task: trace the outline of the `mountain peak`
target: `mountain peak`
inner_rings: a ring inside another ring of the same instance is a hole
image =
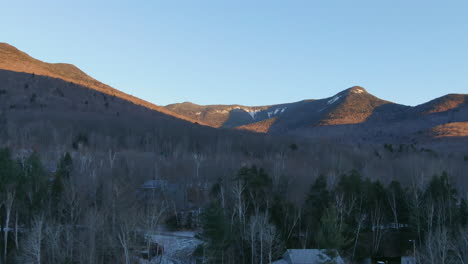
[[[374,114],[375,110],[385,104],[388,104],[389,102],[376,97],[368,93],[363,87],[358,86],[354,86],[339,93],[327,101],[327,105],[334,106],[330,110],[325,118],[320,121],[320,125],[339,125],[363,123]]]
[[[366,89],[360,86],[353,86],[351,87],[346,89],[336,94],[332,97],[332,100],[333,102],[340,98],[348,98],[349,96],[356,95],[372,95],[368,93]]]
[[[364,88],[360,86],[354,86],[345,90],[348,93],[357,93],[355,94],[365,93],[367,94],[368,93],[365,88]]]

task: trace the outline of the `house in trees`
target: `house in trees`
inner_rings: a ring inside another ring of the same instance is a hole
[[[160,179],[155,179],[146,181],[142,184],[139,191],[139,195],[140,199],[145,200],[157,199],[160,200],[170,197],[176,197],[178,190],[178,186],[174,184],[170,183],[166,180]]]
[[[343,258],[341,258],[336,250],[320,249],[288,249],[283,255],[282,259],[276,261],[272,264],[318,264],[329,263],[344,264]]]
[[[372,264],[381,262],[387,264],[415,264],[414,255],[414,245],[411,241],[418,235],[407,230],[402,231],[402,230],[387,229],[386,231],[382,236],[381,242],[377,252],[372,252],[372,247],[374,246],[371,232],[365,233],[362,235],[361,240],[362,244],[358,248],[362,255],[366,255],[370,257],[363,259],[362,264]]]
[[[416,264],[415,260],[413,256],[402,256],[400,257],[380,257],[368,258],[364,259],[359,263],[364,264]]]

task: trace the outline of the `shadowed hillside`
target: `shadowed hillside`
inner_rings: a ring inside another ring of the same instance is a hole
[[[240,124],[249,123],[255,120],[255,115],[259,112],[268,108],[268,106],[254,107],[250,107],[238,105],[211,105],[203,106],[187,102],[184,103],[167,105],[165,108],[177,114],[191,118],[191,119],[199,121],[210,126],[218,128],[223,127],[233,127]]]
[[[135,104],[143,106],[149,109],[154,110],[186,120],[186,121],[195,122],[195,121],[183,116],[171,112],[162,107],[158,106],[136,97],[122,92],[100,82],[89,76],[73,65],[64,63],[46,63],[36,59],[8,44],[4,43],[0,43],[0,69],[28,73],[62,79],[63,80],[84,86],[97,91],[126,100]]]

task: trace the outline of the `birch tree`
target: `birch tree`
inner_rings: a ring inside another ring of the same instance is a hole
[[[44,216],[39,216],[34,218],[31,229],[26,238],[24,247],[23,248],[24,253],[24,257],[26,261],[30,261],[35,264],[42,264],[42,244],[44,237],[43,230],[44,220]]]
[[[3,251],[4,256],[4,260],[5,264],[7,262],[8,244],[8,234],[10,230],[9,226],[10,222],[11,214],[13,207],[13,206],[15,199],[15,191],[14,189],[12,190],[8,190],[6,194],[6,199],[4,203],[5,213],[5,223],[3,233],[4,231],[4,253]]]

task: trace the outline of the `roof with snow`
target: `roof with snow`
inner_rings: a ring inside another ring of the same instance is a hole
[[[279,260],[272,262],[272,264],[287,264],[289,263],[282,259],[279,259]]]
[[[344,264],[343,258],[341,258],[336,250],[316,249],[289,249],[283,254],[283,259],[273,262],[273,264],[320,264],[329,261],[333,260],[337,264]],[[336,255],[333,257],[329,255]]]

